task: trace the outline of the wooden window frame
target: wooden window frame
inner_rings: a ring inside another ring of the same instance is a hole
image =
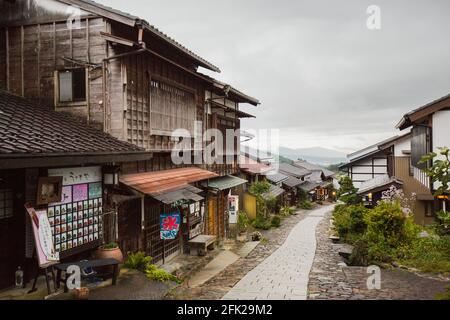
[[[76,67],[72,68],[65,68],[59,69],[54,71],[54,104],[55,108],[74,107],[82,107],[87,106],[89,90],[88,91],[89,79],[89,68],[85,67]],[[69,101],[65,102],[60,100],[60,80],[59,73],[67,71],[73,72],[75,70],[79,70],[84,68],[85,72],[85,99],[80,101]]]
[[[5,189],[0,189],[0,196],[1,194],[0,201],[0,221],[3,221],[7,219],[13,218],[14,214],[14,206],[13,191],[12,189],[4,188]],[[11,198],[9,198],[7,203],[6,195],[9,194],[11,195]],[[5,210],[9,208],[11,210],[9,214],[8,215]]]

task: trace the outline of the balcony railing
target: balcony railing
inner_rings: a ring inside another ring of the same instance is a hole
[[[413,167],[413,174],[414,178],[418,181],[424,186],[429,189],[431,189],[430,177],[427,176],[422,170],[415,167]]]

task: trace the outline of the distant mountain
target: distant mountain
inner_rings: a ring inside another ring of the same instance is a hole
[[[285,147],[280,147],[279,150],[280,162],[285,162],[287,163],[301,159],[309,162],[315,164],[322,166],[327,167],[331,165],[336,164],[347,162],[346,156],[344,153],[334,150],[318,147],[311,148],[307,148],[293,149]],[[258,152],[257,150],[249,147],[246,151],[250,153],[250,155],[255,156]],[[260,157],[265,158],[268,156],[266,152],[260,150]],[[245,149],[241,148],[243,151]]]
[[[306,148],[293,149],[285,147],[280,147],[279,151],[280,155],[287,158],[295,161],[301,159],[305,160],[309,162],[323,166],[327,166],[339,163],[346,162],[346,154],[335,150],[320,147]]]

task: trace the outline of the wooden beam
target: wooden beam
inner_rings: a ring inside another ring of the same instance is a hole
[[[107,41],[123,45],[127,46],[132,47],[135,45],[134,42],[127,39],[116,36],[109,33],[104,32],[100,32],[101,37],[103,38]]]
[[[23,98],[25,95],[24,75],[24,28],[25,27],[21,26],[21,94]]]
[[[10,91],[10,62],[9,37],[9,29],[7,28],[5,29],[6,45],[6,77],[7,87],[7,91]]]

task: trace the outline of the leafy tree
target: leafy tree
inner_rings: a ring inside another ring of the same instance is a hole
[[[360,198],[357,194],[358,189],[354,187],[353,182],[350,177],[346,176],[342,176],[339,182],[340,188],[337,195],[339,199],[347,204],[357,204],[361,202]]]
[[[443,148],[438,148],[439,152],[437,153],[433,152],[422,157],[421,161],[418,163],[427,163],[432,162],[431,167],[422,170],[431,178],[432,183],[438,182],[439,185],[434,194],[436,197],[444,195],[448,195],[450,188],[449,186],[450,182],[450,151],[448,147],[441,147]],[[443,234],[450,234],[450,212],[448,212],[444,205],[444,210],[436,214],[441,223],[441,230],[438,231]],[[443,200],[445,203],[446,199]]]

